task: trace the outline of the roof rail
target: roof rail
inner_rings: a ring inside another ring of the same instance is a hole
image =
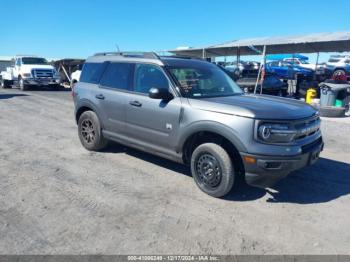
[[[166,55],[164,56],[160,56],[160,58],[174,58],[189,59],[202,59],[200,58],[192,57],[188,55]]]
[[[158,55],[154,52],[137,52],[133,51],[135,52],[107,52],[97,53],[93,55],[96,56],[103,56],[114,55],[126,57],[134,57],[141,58],[156,59],[160,59]]]

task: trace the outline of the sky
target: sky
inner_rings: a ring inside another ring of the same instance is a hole
[[[267,36],[281,36],[296,35],[321,32],[350,31],[350,0],[338,0],[334,2],[326,0],[254,0],[200,0],[144,0],[62,0],[58,1],[38,0],[16,0],[15,2],[7,0],[0,0],[1,14],[0,56],[12,56],[18,54],[34,54],[50,58],[84,58],[97,52],[108,51],[115,51],[118,44],[120,50],[151,51],[169,50],[181,46],[199,47],[216,44],[238,39]],[[321,58],[326,58],[330,54],[323,54]]]

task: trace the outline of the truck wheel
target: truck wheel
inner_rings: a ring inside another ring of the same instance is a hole
[[[20,77],[18,79],[18,83],[20,90],[25,91],[28,89],[27,85],[24,84],[24,80]]]
[[[78,132],[79,138],[82,144],[87,150],[92,151],[98,151],[106,147],[108,142],[103,136],[100,123],[98,118],[95,112],[91,111],[85,111],[80,117],[78,121]]]
[[[2,79],[1,82],[1,88],[6,89],[11,87],[11,81],[6,80]]]
[[[205,143],[198,146],[194,151],[191,157],[191,172],[195,182],[200,189],[204,192],[214,197],[221,197],[229,193],[232,188],[234,183],[235,175],[233,164],[230,157],[226,151],[220,146],[216,144],[212,143]]]
[[[346,75],[346,73],[344,69],[336,69],[333,73],[333,77],[340,75]]]

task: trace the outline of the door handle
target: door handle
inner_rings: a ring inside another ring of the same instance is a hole
[[[139,107],[143,106],[141,105],[143,104],[138,101],[130,101],[129,104],[133,106]]]
[[[98,99],[104,100],[105,98],[103,94],[97,94],[95,97]]]

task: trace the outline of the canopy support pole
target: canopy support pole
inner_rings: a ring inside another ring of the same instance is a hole
[[[69,81],[70,83],[71,81],[71,79],[68,74],[64,66],[64,65],[61,64],[60,67],[63,71],[65,75]]]
[[[266,63],[266,45],[264,45],[263,50],[263,55],[262,53],[263,57],[262,62],[259,67],[258,75],[256,81],[255,87],[254,90],[254,94],[256,94],[257,86],[259,82],[261,74],[261,73],[263,66],[265,71]],[[260,92],[261,95],[262,93],[263,83],[261,83]]]
[[[317,76],[317,70],[319,59],[319,52],[317,52],[316,62],[315,67],[315,80]]]

